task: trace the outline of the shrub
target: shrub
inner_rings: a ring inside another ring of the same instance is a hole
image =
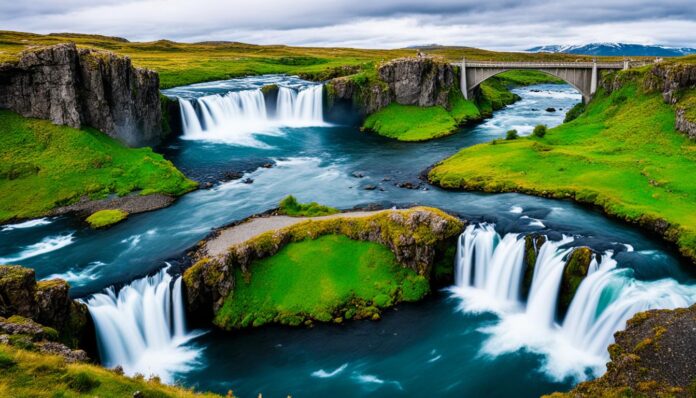
[[[518,138],[519,137],[518,133],[516,129],[511,129],[506,132],[506,140],[514,140]]]
[[[544,125],[538,125],[534,127],[533,134],[535,137],[542,138],[546,135],[547,129],[548,128]]]
[[[13,358],[9,355],[3,352],[0,352],[0,369],[7,369],[15,365],[16,363]]]
[[[567,112],[564,119],[564,123],[567,123],[573,120],[574,120],[582,114],[585,110],[585,104],[581,102],[577,104]]]
[[[99,386],[102,383],[91,375],[85,372],[79,372],[66,375],[68,386],[73,390],[81,393],[85,393],[90,391]]]
[[[302,217],[300,216],[308,217],[328,215],[338,213],[337,209],[319,204],[315,202],[312,202],[304,204],[298,202],[292,195],[289,195],[280,201],[278,213],[290,216]]]

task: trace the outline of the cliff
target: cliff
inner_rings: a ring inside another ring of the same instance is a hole
[[[79,128],[85,126],[94,127],[131,147],[159,144],[164,136],[161,124],[162,115],[159,94],[159,79],[156,72],[133,67],[129,58],[116,55],[110,52],[87,49],[78,49],[73,43],[28,50],[22,53],[18,62],[0,64],[0,108],[10,109],[26,117],[47,119],[56,124]]]
[[[349,213],[305,219],[300,218],[284,227],[259,233],[256,225],[249,226],[257,235],[223,247],[228,247],[220,253],[215,247],[220,245],[202,242],[194,256],[195,264],[184,273],[183,280],[188,312],[195,317],[204,318],[217,313],[234,290],[240,275],[246,280],[254,277],[254,261],[274,256],[288,244],[310,240],[329,235],[341,235],[357,241],[378,243],[391,251],[400,265],[408,269],[414,276],[430,279],[435,263],[443,257],[463,227],[461,221],[439,210],[430,208],[415,208],[407,210],[392,210],[353,215]],[[233,229],[232,234],[246,236],[245,227],[248,222],[217,232],[210,240],[224,236],[229,229]]]
[[[615,333],[615,343],[608,348],[612,360],[607,365],[607,372],[601,377],[592,381],[581,383],[568,393],[554,393],[550,397],[561,398],[637,396],[646,397],[693,397],[696,392],[696,361],[693,360],[696,354],[696,306],[672,310],[653,310],[637,314],[628,322],[625,330]]]
[[[397,103],[403,105],[415,105],[423,107],[440,105],[449,108],[449,94],[452,89],[458,87],[454,67],[448,63],[438,59],[426,57],[427,58],[400,58],[380,65],[376,70],[376,74],[369,72],[364,72],[354,75],[332,79],[327,84],[327,95],[330,107],[341,102],[351,104],[355,107],[364,115],[373,113],[392,103]]]
[[[93,334],[90,328],[91,322],[86,305],[69,298],[69,285],[63,280],[58,279],[36,282],[34,270],[17,266],[10,266],[0,265],[0,317],[5,318],[21,317],[42,325],[56,330],[60,341],[73,348],[91,340]]]

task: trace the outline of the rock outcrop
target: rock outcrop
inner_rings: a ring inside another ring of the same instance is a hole
[[[77,347],[84,337],[91,336],[90,325],[90,319],[86,305],[70,299],[69,294],[69,285],[64,280],[58,279],[36,282],[34,270],[18,266],[0,266],[0,317],[8,318],[14,316],[18,316],[32,320],[40,324],[57,330],[60,336],[60,340],[72,347]]]
[[[607,365],[607,372],[601,377],[592,381],[581,383],[568,393],[555,393],[550,397],[630,397],[693,397],[696,392],[696,360],[696,332],[696,306],[672,310],[653,310],[636,314],[627,324],[626,330],[615,333],[615,343],[608,348],[612,360]]]
[[[198,245],[201,249],[193,256],[196,263],[185,272],[183,279],[188,312],[194,316],[211,315],[219,310],[224,300],[235,287],[234,273],[237,268],[244,273],[253,273],[252,263],[256,260],[271,256],[290,243],[332,234],[344,235],[352,239],[379,243],[389,248],[395,255],[399,263],[414,270],[419,275],[430,277],[435,263],[445,254],[447,248],[454,245],[453,241],[462,230],[465,223],[435,208],[419,208],[378,212],[374,215],[354,218],[342,217],[320,220],[309,220],[284,228],[263,233],[240,244],[234,245],[222,257],[210,257],[204,249],[205,241]]]
[[[432,106],[439,105],[449,107],[449,95],[451,90],[457,87],[457,77],[453,66],[446,62],[435,58],[425,57],[423,58],[403,58],[390,61],[378,67],[376,76],[361,74],[336,78],[327,82],[327,93],[329,109],[337,103],[349,103],[359,110],[363,115],[373,113],[393,102],[404,105]]]
[[[53,123],[78,128],[86,126],[93,127],[130,146],[156,145],[163,139],[162,114],[159,93],[159,78],[156,72],[132,67],[130,59],[109,52],[78,48],[71,43],[24,51],[18,62],[0,64],[0,107],[10,109],[24,116],[51,120]]]

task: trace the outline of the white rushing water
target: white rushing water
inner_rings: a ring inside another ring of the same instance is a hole
[[[598,375],[602,373],[609,358],[607,348],[613,341],[613,333],[624,328],[626,323],[635,313],[649,309],[686,307],[696,302],[696,286],[683,285],[672,279],[663,279],[655,281],[641,281],[634,278],[631,270],[618,268],[612,251],[605,252],[600,261],[591,261],[587,276],[580,285],[563,320],[557,319],[556,312],[563,271],[574,239],[565,236],[559,241],[548,241],[540,246],[527,298],[521,295],[525,270],[524,259],[524,238],[517,234],[508,234],[501,238],[490,224],[470,225],[459,238],[455,266],[455,287],[451,289],[454,295],[462,299],[460,308],[467,312],[493,311],[501,318],[498,322],[481,330],[491,335],[482,348],[482,355],[496,356],[524,349],[544,355],[543,369],[553,380],[563,380],[570,377],[576,380],[586,379],[590,374]]]
[[[61,249],[73,243],[74,239],[73,233],[67,233],[69,234],[54,236],[49,236],[34,244],[28,245],[15,255],[7,257],[0,258],[0,264],[7,264],[14,263]]]
[[[204,96],[195,99],[179,99],[184,139],[209,141],[236,145],[261,147],[264,145],[254,138],[254,134],[277,134],[280,127],[305,127],[326,126],[323,117],[323,85],[310,85],[299,89],[280,86],[274,112],[270,112],[261,89],[255,89],[229,92],[223,95],[219,94]]]
[[[155,275],[136,280],[125,286],[118,292],[112,287],[85,300],[94,321],[102,364],[107,367],[121,366],[126,374],[131,375],[138,373],[148,376],[155,375],[160,377],[163,382],[171,384],[175,373],[188,371],[196,365],[200,351],[185,344],[199,334],[186,331],[184,306],[181,285],[181,277],[174,278],[167,273],[167,266]]]

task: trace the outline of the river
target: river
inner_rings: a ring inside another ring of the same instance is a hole
[[[36,269],[37,278],[61,277],[71,282],[74,297],[86,297],[114,284],[120,286],[163,268],[215,228],[273,207],[287,194],[344,209],[374,203],[390,206],[431,205],[495,228],[494,247],[508,233],[543,232],[556,241],[572,235],[570,246],[587,245],[612,257],[621,273],[622,286],[638,286],[647,293],[631,303],[668,307],[679,303],[660,298],[678,296],[691,303],[693,278],[660,240],[574,203],[515,194],[487,194],[445,191],[419,181],[419,174],[430,165],[455,153],[458,149],[505,136],[509,128],[528,135],[536,124],[557,125],[581,96],[569,85],[537,85],[512,90],[523,98],[477,126],[468,127],[451,136],[426,143],[402,143],[365,133],[352,126],[329,125],[318,112],[317,85],[283,76],[266,76],[194,85],[164,91],[191,101],[186,134],[163,149],[166,156],[188,175],[201,181],[218,181],[229,170],[246,170],[244,177],[185,195],[168,208],[135,216],[107,230],[93,231],[71,218],[45,218],[0,229],[0,263],[16,263]],[[604,348],[587,350],[580,339],[554,345],[564,325],[553,319],[543,328],[521,318],[531,310],[513,299],[503,307],[472,282],[441,291],[421,303],[402,305],[385,313],[382,321],[317,326],[313,329],[270,327],[238,332],[159,330],[166,344],[153,348],[145,336],[139,344],[151,350],[147,356],[130,359],[131,370],[162,375],[165,380],[223,393],[233,390],[237,396],[337,396],[532,396],[568,388],[575,382],[602,372]],[[161,273],[132,287],[129,300],[124,299],[118,315],[142,330],[144,321],[122,312],[171,294],[176,303],[176,285]],[[264,105],[254,89],[273,82],[289,89],[279,94],[277,118],[265,117]],[[101,304],[117,308],[121,295],[117,289],[99,297]],[[157,287],[165,278],[172,288],[157,294]],[[165,323],[178,312],[174,304]],[[408,182],[416,189],[399,187]]]

